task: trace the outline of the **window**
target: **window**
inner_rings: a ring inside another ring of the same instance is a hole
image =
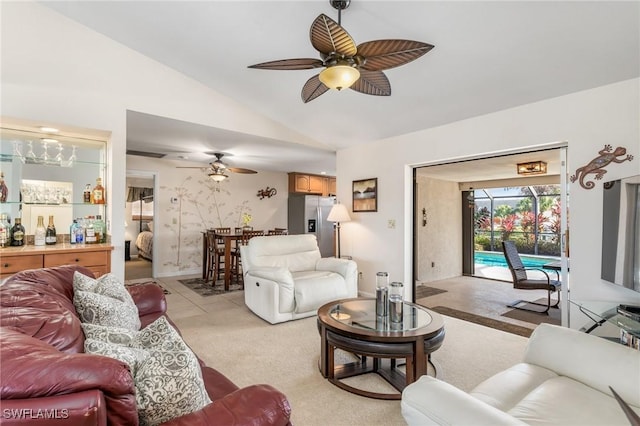
[[[154,201],[149,202],[139,201],[137,202],[131,202],[131,219],[135,221],[141,220],[144,221],[148,221],[153,220],[154,208]]]

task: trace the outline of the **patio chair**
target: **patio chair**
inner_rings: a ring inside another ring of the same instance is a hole
[[[556,280],[550,279],[549,274],[541,268],[525,268],[519,255],[514,241],[503,241],[502,244],[504,254],[513,279],[513,286],[515,289],[532,290],[547,290],[548,295],[546,304],[523,300],[519,300],[507,306],[512,308],[534,312],[547,315],[550,308],[559,308],[561,283],[559,279],[559,275],[556,270]],[[535,279],[529,279],[526,272],[531,270],[535,270],[540,272],[547,278]],[[543,311],[518,306],[524,303],[541,306],[545,308]],[[551,306],[551,293],[557,292],[557,301],[555,305]]]

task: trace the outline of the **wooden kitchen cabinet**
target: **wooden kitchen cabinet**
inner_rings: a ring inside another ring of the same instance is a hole
[[[30,245],[19,247],[9,247],[0,249],[0,278],[5,278],[23,270],[30,269],[75,264],[87,267],[98,277],[111,271],[111,253],[113,246],[106,244],[85,245],[77,246],[65,243],[52,246],[36,246]]]
[[[294,172],[289,174],[289,192],[292,193],[316,194],[325,196],[335,194],[335,178],[333,178],[334,182],[333,193],[331,190],[330,177],[319,175],[300,173]]]
[[[327,190],[328,195],[336,195],[337,193],[337,187],[336,178],[334,177],[329,177],[328,180],[328,192]]]

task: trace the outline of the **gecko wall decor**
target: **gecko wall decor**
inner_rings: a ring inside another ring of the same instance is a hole
[[[604,175],[608,171],[603,168],[612,163],[620,163],[633,160],[633,155],[627,155],[625,147],[618,147],[613,150],[611,145],[607,144],[603,149],[598,152],[599,155],[584,166],[576,169],[575,174],[569,178],[572,183],[578,180],[581,186],[586,189],[591,189],[595,187],[595,183],[592,181],[584,181],[587,175],[591,174],[595,174],[594,179],[601,180]]]
[[[277,194],[277,190],[274,188],[266,187],[266,189],[260,189],[257,194],[257,195],[261,200],[265,198],[265,197],[270,198],[275,195]]]

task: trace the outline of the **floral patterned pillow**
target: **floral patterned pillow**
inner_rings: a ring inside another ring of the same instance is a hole
[[[73,278],[73,285],[74,291],[87,291],[107,296],[131,305],[136,306],[130,294],[122,282],[114,275],[110,273],[105,274],[96,279],[75,271]]]
[[[91,353],[105,356],[119,360],[127,364],[133,377],[135,376],[138,366],[145,361],[150,356],[149,352],[142,349],[128,347],[124,345],[102,341],[90,338],[86,338],[84,345],[85,353]]]
[[[139,330],[140,326],[139,314],[136,305],[132,306],[119,300],[100,294],[84,291],[75,291],[73,302],[81,322],[86,323],[86,322],[99,325],[108,326],[120,327],[135,331]]]
[[[197,358],[178,333],[164,317],[160,317],[139,332],[130,344],[131,347],[143,349],[149,353],[149,357],[137,366],[134,378],[136,389],[136,399],[139,417],[141,425],[157,425],[172,419],[201,409],[211,402],[205,388],[199,362]]]
[[[87,276],[76,271],[73,278],[74,296],[73,301],[81,321],[106,326],[121,327],[137,331],[141,326],[138,309],[123,283],[111,274],[106,274],[97,279]]]
[[[82,328],[86,339],[92,339],[112,344],[123,345],[127,345],[131,343],[138,332],[125,328],[99,325],[90,323],[81,323]]]

